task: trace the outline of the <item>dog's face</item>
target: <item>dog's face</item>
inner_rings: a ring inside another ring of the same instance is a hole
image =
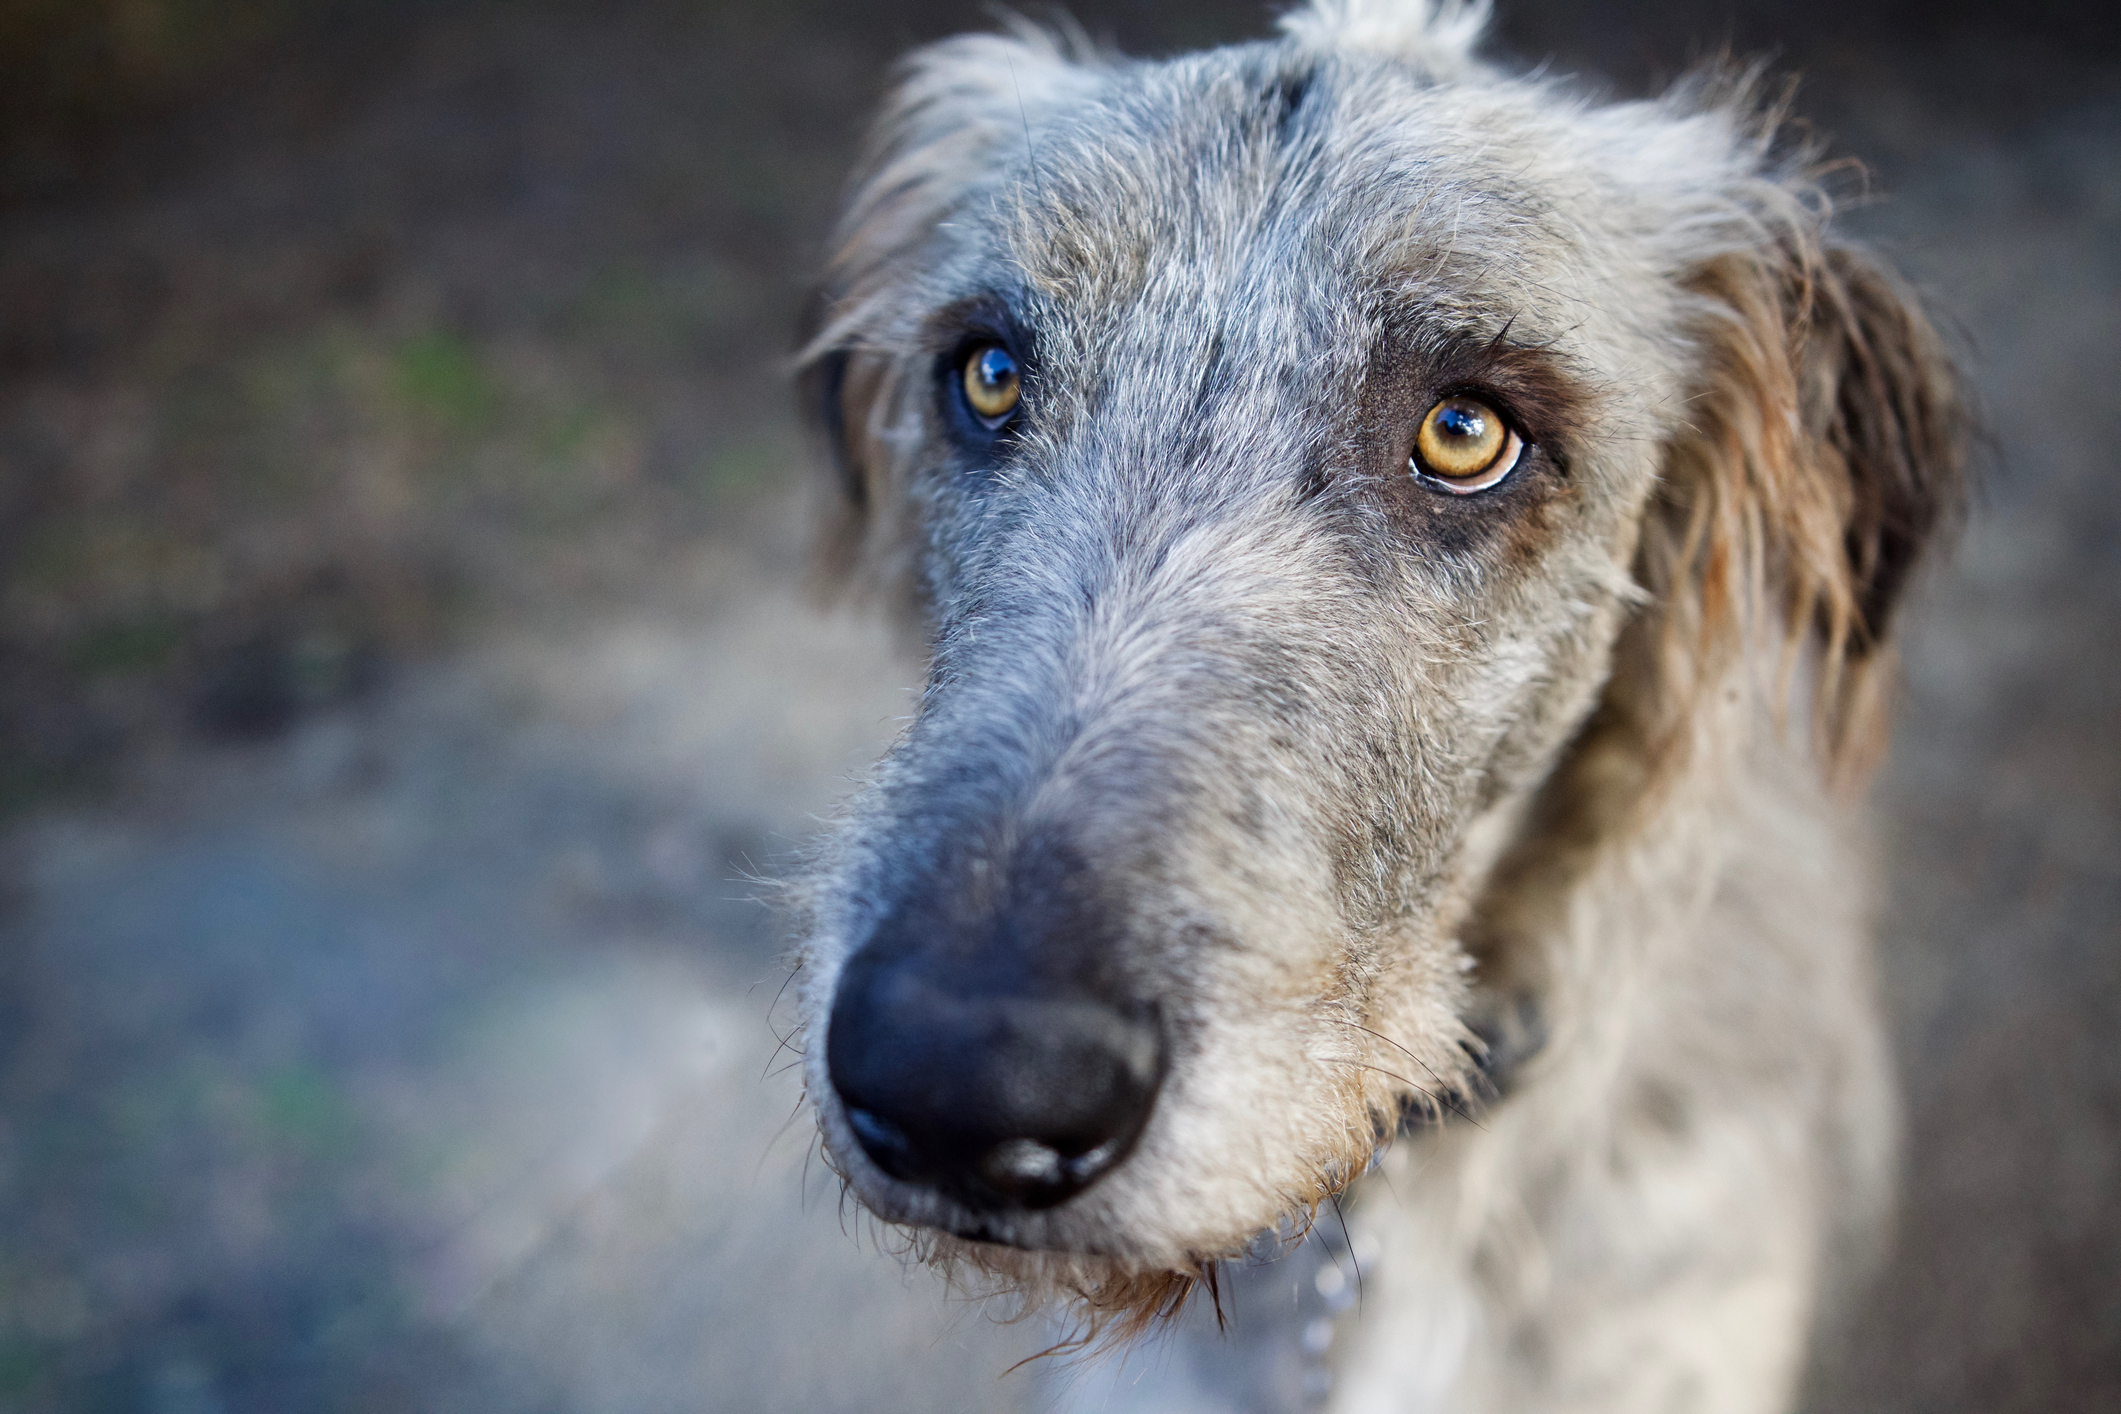
[[[882,1216],[991,1246],[982,1259],[1028,1274],[1181,1271],[1233,1250],[1347,1182],[1407,1107],[1444,1103],[1467,1084],[1469,958],[1460,936],[1499,846],[1601,700],[1619,644],[1663,585],[1645,583],[1645,536],[1691,566],[1668,494],[1733,328],[1756,325],[1707,272],[1780,266],[1779,224],[1805,215],[1728,112],[1680,104],[1591,107],[1476,67],[1448,22],[1369,23],[1358,5],[1293,21],[1289,39],[1146,65],[1062,54],[1035,36],[958,41],[916,61],[849,220],[815,356],[871,566],[910,588],[932,650],[920,710],[839,833],[810,889],[801,952],[809,1088],[833,1159],[862,1201]],[[1804,354],[1775,329],[1792,398],[1804,398]],[[1843,555],[1851,493],[1831,489],[1833,554]]]

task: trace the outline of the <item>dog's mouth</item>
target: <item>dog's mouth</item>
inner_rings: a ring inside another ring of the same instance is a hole
[[[937,1229],[961,1240],[1026,1252],[1048,1251],[1053,1249],[1028,1240],[1021,1232],[1012,1228],[1004,1221],[986,1218],[978,1218],[942,1226]]]

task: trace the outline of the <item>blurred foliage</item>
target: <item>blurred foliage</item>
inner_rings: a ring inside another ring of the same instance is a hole
[[[781,140],[820,121],[800,85],[700,86],[696,59],[643,64],[659,51],[716,56],[788,21],[689,0],[604,9],[500,0],[0,0],[0,465],[0,814],[103,777],[111,764],[182,736],[261,737],[380,682],[393,665],[458,641],[478,624],[571,605],[602,588],[633,592],[790,473],[784,359],[793,309],[789,230],[813,228],[841,164],[792,161]],[[647,88],[658,96],[626,122],[602,116]]]
[[[93,395],[87,417],[125,426],[91,459],[74,446],[33,512],[0,529],[14,544],[0,563],[0,654],[44,686],[49,712],[72,725],[17,721],[0,761],[0,805],[31,798],[112,743],[86,735],[101,718],[111,738],[138,734],[177,701],[192,724],[241,736],[273,731],[306,708],[340,698],[371,680],[374,663],[443,642],[472,596],[520,601],[536,580],[581,588],[581,552],[602,534],[657,538],[696,530],[713,511],[766,489],[789,460],[785,441],[755,432],[648,466],[648,412],[597,374],[601,339],[625,339],[626,313],[661,325],[669,309],[651,298],[614,304],[595,295],[593,329],[558,344],[480,339],[440,326],[401,331],[322,308],[309,328],[208,349],[173,370],[134,370],[124,386]],[[0,425],[17,442],[64,446],[80,408],[27,401],[0,407]]]
[[[305,11],[301,0],[8,0],[0,6],[0,133],[6,134],[0,189],[44,185],[73,166],[76,148],[117,124],[203,90],[229,77],[292,27]]]
[[[436,419],[442,426],[459,433],[478,433],[490,427],[499,410],[502,394],[480,364],[477,353],[461,338],[437,331],[413,338],[395,352],[394,369],[398,391],[414,408]]]
[[[0,10],[0,59],[15,103],[47,107],[110,108],[133,95],[168,96],[209,78],[231,58],[283,28],[297,8],[293,0],[13,0]]]
[[[782,185],[766,216],[725,199],[728,161],[726,117],[785,132],[787,117],[749,97],[699,89],[694,65],[670,63],[659,102],[697,103],[691,137],[649,119],[604,129],[581,121],[647,81],[627,38],[615,63],[585,76],[571,55],[607,33],[604,16],[552,6],[373,0],[13,0],[0,11],[0,472],[0,814],[102,777],[107,766],[178,735],[263,736],[379,682],[393,664],[457,641],[476,624],[643,582],[788,473],[783,354],[794,296],[785,286],[786,224],[837,173],[767,162]],[[719,49],[751,21],[682,3],[637,13],[696,50]]]

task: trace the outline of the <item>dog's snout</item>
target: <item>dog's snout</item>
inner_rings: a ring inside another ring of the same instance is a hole
[[[953,976],[946,957],[871,947],[853,957],[841,979],[828,1025],[827,1058],[830,1077],[863,1150],[885,1172],[902,1181],[932,1187],[971,1207],[1039,1209],[1059,1204],[1113,1169],[1126,1155],[1147,1121],[1162,1070],[1162,1040],[1155,1016],[1076,989],[1031,986],[1020,977],[1000,988]]]

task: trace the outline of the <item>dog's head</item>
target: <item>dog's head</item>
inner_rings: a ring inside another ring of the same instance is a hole
[[[1128,62],[1032,31],[951,41],[914,56],[888,109],[829,266],[810,363],[844,489],[835,543],[842,564],[926,629],[930,670],[916,716],[829,846],[807,894],[800,954],[809,1086],[833,1161],[869,1209],[940,1237],[928,1250],[1136,1310],[1347,1182],[1405,1113],[1469,1090],[1472,961],[1464,936],[1496,861],[1597,717],[1635,746],[1637,799],[1695,749],[1690,723],[1783,644],[1815,704],[1822,763],[1858,749],[1894,595],[1951,493],[1957,435],[1950,376],[1923,317],[1866,258],[1827,239],[1824,205],[1743,88],[1600,106],[1473,59],[1477,8],[1410,0],[1321,0],[1268,42],[1153,63]]]

